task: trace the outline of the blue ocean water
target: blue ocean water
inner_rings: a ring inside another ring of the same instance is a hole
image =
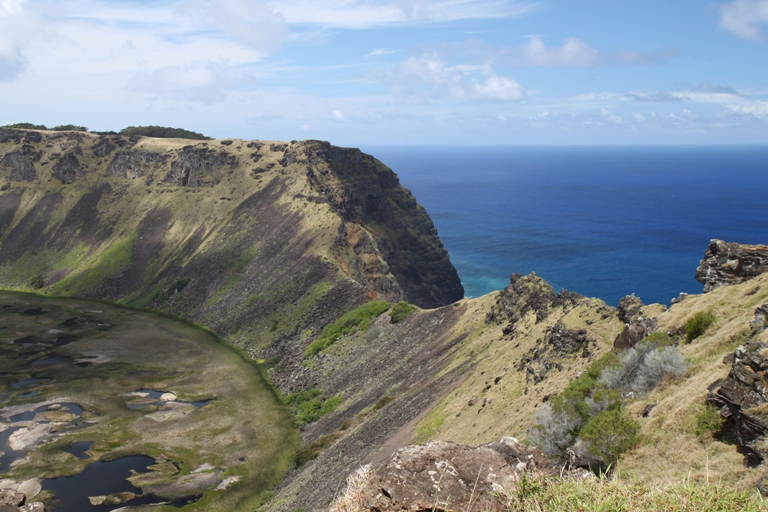
[[[712,237],[749,244],[768,243],[768,146],[593,146],[589,147],[513,146],[463,147],[429,146],[367,146],[363,148],[394,170],[431,216],[461,278],[468,298],[506,287],[510,274],[535,272],[555,286],[602,299],[614,306],[623,295],[634,293],[647,303],[667,303],[681,292],[700,293],[703,287],[692,276]]]

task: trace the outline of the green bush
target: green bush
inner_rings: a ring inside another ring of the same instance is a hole
[[[716,318],[711,311],[706,311],[704,312],[698,312],[686,321],[685,328],[687,336],[686,340],[689,343],[704,334],[704,333],[709,326],[713,324]]]
[[[289,403],[293,405],[296,411],[295,416],[296,425],[300,427],[316,421],[336,408],[343,400],[342,396],[337,395],[326,400],[325,397],[320,389],[314,387],[291,394],[287,398]]]
[[[40,274],[36,274],[30,278],[29,284],[33,289],[37,290],[43,288],[45,285],[43,276]]]
[[[45,125],[36,125],[32,123],[22,122],[20,123],[16,123],[4,125],[5,128],[28,129],[33,130],[49,130]]]
[[[120,131],[120,135],[127,136],[142,136],[162,138],[177,138],[199,140],[210,140],[211,138],[199,133],[177,128],[164,127],[151,125],[152,126],[130,126]]]
[[[371,321],[389,309],[391,303],[382,301],[371,301],[345,314],[335,322],[325,327],[321,335],[306,348],[303,355],[307,358],[314,356],[332,345],[343,335],[360,331],[364,332],[371,326]]]
[[[401,322],[407,318],[416,308],[416,307],[404,301],[400,301],[392,307],[392,308],[389,312],[390,319],[392,324],[396,324]]]
[[[61,125],[51,128],[52,131],[73,131],[88,132],[88,128],[83,126],[68,124],[66,125]]]
[[[620,409],[606,410],[593,417],[581,430],[580,437],[587,445],[591,454],[600,456],[607,465],[615,463],[623,453],[636,445],[639,441],[638,434],[640,427],[639,423],[628,414]]]

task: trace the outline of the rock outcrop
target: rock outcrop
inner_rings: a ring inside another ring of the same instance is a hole
[[[625,323],[625,329],[614,339],[614,347],[621,350],[630,348],[634,346],[645,337],[652,333],[656,329],[658,322],[656,318],[647,318],[642,316],[642,309],[644,305],[640,299],[634,295],[628,295],[619,300],[618,309],[619,320]]]
[[[768,246],[762,245],[748,245],[714,239],[710,243],[709,247],[695,272],[695,279],[704,284],[704,294],[723,285],[740,283],[768,271]]]
[[[442,512],[460,510],[507,511],[509,496],[517,491],[517,483],[524,472],[533,472],[555,476],[561,475],[563,468],[553,465],[541,450],[526,446],[509,436],[498,441],[484,445],[472,447],[441,441],[435,441],[420,445],[412,445],[400,449],[386,462],[374,470],[364,475],[363,481],[355,483],[354,496],[346,496],[349,500],[356,499],[360,511],[392,512],[401,511],[425,512],[429,511]],[[580,469],[573,473],[565,471],[564,476],[585,475]]]
[[[0,489],[0,512],[46,512],[43,504],[39,502],[34,502],[26,503],[26,495],[23,493],[11,488]]]
[[[730,373],[724,381],[717,381],[710,386],[709,403],[720,409],[721,416],[726,419],[733,425],[738,442],[743,448],[745,455],[745,463],[751,466],[759,465],[768,458],[768,302],[757,308],[754,319],[750,324],[750,333],[745,343],[724,359],[724,363],[732,365]]]

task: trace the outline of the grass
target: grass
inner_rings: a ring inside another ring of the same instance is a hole
[[[300,427],[316,421],[333,410],[343,402],[343,398],[338,395],[326,399],[321,390],[315,387],[312,387],[292,394],[287,397],[287,402],[291,404],[295,410],[295,424]]]
[[[365,332],[370,326],[372,321],[390,308],[390,303],[383,301],[371,301],[345,314],[335,322],[325,327],[321,335],[306,348],[304,352],[304,357],[308,358],[318,354],[332,345],[342,336],[356,332]]]
[[[678,484],[657,488],[649,488],[639,484],[617,480],[610,481],[592,478],[581,481],[524,474],[516,489],[505,490],[500,496],[506,503],[506,511],[572,511],[576,510],[591,511],[617,511],[635,512],[658,511],[673,512],[724,511],[756,511],[765,510],[765,502],[756,491],[738,491],[724,486],[712,485],[697,486],[684,481]]]

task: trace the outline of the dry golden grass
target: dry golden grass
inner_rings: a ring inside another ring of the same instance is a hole
[[[709,384],[728,375],[730,367],[722,363],[723,357],[734,350],[745,338],[756,307],[768,301],[768,274],[745,283],[717,289],[707,294],[691,296],[659,316],[659,331],[673,331],[681,327],[695,312],[712,310],[717,320],[703,335],[689,344],[682,343],[679,348],[689,362],[688,376],[672,382],[629,404],[628,409],[641,423],[641,444],[622,458],[617,469],[620,477],[652,485],[660,485],[685,478],[692,483],[714,483],[747,489],[766,474],[764,468],[750,469],[743,466],[743,458],[735,445],[711,438],[700,439],[695,433],[696,417],[703,412]],[[642,418],[642,413],[647,404],[656,404],[648,418]]]

